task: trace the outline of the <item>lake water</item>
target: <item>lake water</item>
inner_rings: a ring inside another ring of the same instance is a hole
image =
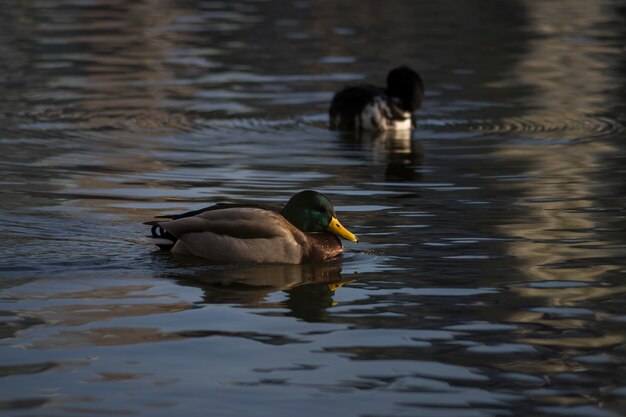
[[[626,415],[626,8],[621,1],[308,1],[179,1],[59,0],[26,2],[6,0],[0,10],[0,411],[3,416],[273,416],[416,416],[439,417],[526,416],[609,417]],[[204,261],[155,252],[143,223],[156,215],[196,209],[219,201],[282,203],[299,190],[312,188],[329,195],[342,222],[362,239],[357,246],[347,242],[344,257],[325,264],[299,266],[212,265]],[[382,83],[389,68],[411,64],[425,79],[426,99],[415,132],[374,135],[344,134],[328,130],[326,112],[333,92],[349,83]]]

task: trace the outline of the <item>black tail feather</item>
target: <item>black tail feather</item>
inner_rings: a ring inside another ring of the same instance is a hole
[[[155,244],[162,250],[170,251],[178,239],[173,235],[168,232],[160,225],[158,221],[150,221],[143,224],[151,226],[151,236],[156,239],[161,241]],[[163,240],[167,240],[171,242],[168,243],[163,243]]]

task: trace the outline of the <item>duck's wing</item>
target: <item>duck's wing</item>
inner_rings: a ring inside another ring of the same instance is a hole
[[[191,254],[215,261],[228,262],[281,263],[301,263],[310,246],[307,236],[296,228],[279,214],[273,211],[250,207],[233,207],[216,210],[206,210],[194,216],[183,217],[169,221],[158,222],[158,226],[168,234],[177,239],[171,250],[176,253]]]
[[[329,113],[331,128],[338,129],[348,129],[353,130],[356,126],[356,121],[367,105],[371,103],[374,97],[380,96],[384,94],[384,89],[379,87],[367,84],[363,84],[355,86],[346,87],[335,94],[331,102]]]
[[[157,219],[166,219],[173,220],[196,216],[203,213],[218,210],[238,208],[255,208],[277,212],[281,209],[278,207],[266,205],[228,203],[219,203],[217,204],[200,209],[172,215],[163,215],[154,217]],[[151,220],[153,221],[144,222],[145,225],[151,226],[151,236],[155,239],[154,243],[162,250],[171,250],[177,241],[178,238],[170,233],[160,225],[165,221],[161,220]]]
[[[237,208],[256,208],[278,212],[280,211],[280,208],[268,205],[247,204],[229,203],[219,203],[217,204],[200,209],[172,215],[166,215],[156,216],[156,218],[173,219],[171,220],[187,217],[191,217],[209,211],[220,210],[224,209]],[[144,224],[149,224],[153,222],[148,222]]]

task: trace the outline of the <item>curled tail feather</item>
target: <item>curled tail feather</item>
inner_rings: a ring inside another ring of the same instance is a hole
[[[161,250],[170,251],[178,239],[161,226],[158,221],[151,221],[149,222],[145,222],[144,224],[151,226],[151,237],[156,239],[155,243]]]

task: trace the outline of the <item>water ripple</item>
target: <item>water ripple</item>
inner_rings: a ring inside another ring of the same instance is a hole
[[[557,115],[538,117],[521,117],[509,118],[498,121],[486,121],[469,126],[471,130],[486,133],[498,133],[544,134],[560,133],[559,138],[564,139],[572,139],[596,137],[626,132],[626,126],[617,120],[606,117],[593,117],[585,116],[581,117],[576,115],[569,114],[565,115]]]
[[[618,119],[600,116],[588,116],[573,114],[553,114],[540,116],[524,115],[499,119],[458,119],[452,117],[443,119],[427,118],[418,120],[418,128],[431,128],[437,130],[466,130],[472,132],[484,134],[517,134],[542,139],[557,139],[564,140],[588,139],[623,133],[626,132],[626,124]]]

